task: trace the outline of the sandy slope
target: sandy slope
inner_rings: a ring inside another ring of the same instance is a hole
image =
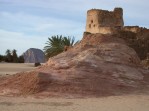
[[[6,97],[0,97],[0,111],[149,111],[149,95],[129,95],[125,96],[121,96],[98,98],[72,99],[53,98],[45,99],[37,99],[29,97],[25,98]]]
[[[30,63],[24,63],[26,64],[22,63],[0,63],[0,75],[9,74],[14,74],[18,72],[27,71],[29,71],[35,69],[34,64]]]

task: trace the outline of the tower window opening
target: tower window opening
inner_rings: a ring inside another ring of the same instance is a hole
[[[91,28],[91,24],[89,24],[89,28]]]
[[[96,27],[95,23],[94,26],[95,27]]]
[[[91,20],[91,23],[93,23],[93,20]]]

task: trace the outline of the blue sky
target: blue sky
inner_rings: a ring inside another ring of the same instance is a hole
[[[74,36],[76,40],[80,40],[82,37],[83,33],[85,30],[86,18],[86,14],[87,10],[94,8],[108,10],[112,10],[116,7],[122,7],[124,11],[124,19],[125,25],[138,25],[140,26],[149,28],[149,16],[148,11],[149,9],[148,0],[0,0],[0,54],[4,54],[7,49],[13,50],[11,49],[16,49],[19,55],[26,51],[27,49],[32,48],[37,48],[41,49],[45,46],[45,42],[49,39],[47,38],[53,35],[57,35]]]

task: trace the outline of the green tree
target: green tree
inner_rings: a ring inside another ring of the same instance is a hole
[[[67,46],[73,46],[74,45],[74,41],[75,41],[73,37],[72,39],[69,37],[63,37],[62,35],[60,36],[56,35],[58,36],[53,36],[50,38],[48,38],[48,41],[46,43],[47,46],[44,47],[44,51],[46,56],[48,57],[52,57],[59,54],[60,53],[64,51],[64,47]]]
[[[0,62],[3,61],[5,61],[5,56],[1,55],[0,56]]]
[[[12,57],[11,52],[8,48],[6,51],[6,57],[5,61],[8,62],[12,62]]]
[[[17,52],[14,48],[12,51],[12,62],[14,63],[18,63],[18,59]]]
[[[20,55],[18,58],[18,62],[20,63],[24,63],[24,59],[23,55]]]

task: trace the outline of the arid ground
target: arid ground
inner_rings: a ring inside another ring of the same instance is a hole
[[[24,96],[23,98],[21,97],[0,97],[0,111],[149,111],[149,96],[143,95],[129,95],[125,96],[117,96],[98,98],[91,98],[75,99],[49,98],[42,98],[38,99],[30,97],[25,98]]]
[[[18,73],[16,72],[26,71],[30,71],[34,69],[35,69],[34,64],[30,63],[24,63],[26,64],[22,63],[0,63],[0,76],[2,76],[8,74],[8,75]]]
[[[113,96],[108,97],[94,98],[34,98],[30,96],[28,97],[8,97],[0,96],[0,111],[149,111],[149,95],[138,95],[134,94],[134,95]],[[7,74],[13,74],[17,72],[24,71],[34,70],[33,64],[17,64],[1,63],[0,66],[0,74],[1,76]]]

